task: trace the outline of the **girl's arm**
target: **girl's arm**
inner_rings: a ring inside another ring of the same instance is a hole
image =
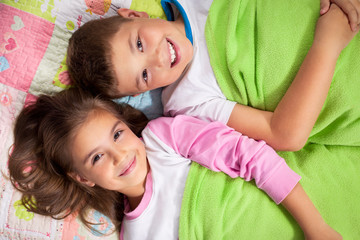
[[[174,118],[160,118],[150,122],[148,127],[160,140],[182,156],[198,163],[209,169],[217,172],[221,171],[233,178],[240,177],[247,181],[254,179],[257,187],[265,191],[277,204],[281,203],[294,217],[304,232],[306,237],[317,239],[319,232],[315,231],[321,229],[325,235],[339,237],[339,234],[326,224],[299,183],[300,176],[291,170],[283,159],[270,147],[263,141],[256,141],[245,136],[219,122],[214,122],[208,123],[192,117],[180,115]]]
[[[285,199],[281,203],[295,219],[303,231],[306,239],[308,240],[312,239],[321,240],[329,240],[342,239],[342,236],[328,225],[324,220],[300,184],[299,182]]]
[[[315,123],[325,101],[330,86],[338,56],[342,50],[357,33],[350,30],[346,15],[336,5],[332,4],[328,13],[320,17],[317,25],[313,44],[308,53],[295,78],[284,96],[276,108],[274,112],[264,111],[238,104],[234,107],[227,125],[246,135],[256,139],[263,139],[271,146],[277,150],[300,150],[306,142]]]

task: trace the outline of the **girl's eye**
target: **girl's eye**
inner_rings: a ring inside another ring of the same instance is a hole
[[[102,154],[97,154],[93,159],[92,164],[94,165],[99,159],[100,161],[100,158],[104,155]]]
[[[114,141],[116,141],[120,136],[122,132],[123,131],[117,131],[114,135]]]
[[[145,82],[149,81],[148,80],[148,74],[146,69],[144,69],[142,73],[142,77]]]
[[[142,53],[143,49],[142,43],[140,39],[141,38],[138,38],[136,44],[137,47]]]

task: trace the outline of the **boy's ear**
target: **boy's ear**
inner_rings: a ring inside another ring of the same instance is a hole
[[[94,187],[95,185],[95,183],[89,180],[88,180],[80,175],[76,173],[68,173],[69,176],[75,180],[82,184],[89,185],[87,186]]]
[[[149,15],[145,12],[141,12],[125,8],[121,8],[117,10],[117,13],[121,16],[125,18],[132,18],[136,17],[141,18],[149,18]]]

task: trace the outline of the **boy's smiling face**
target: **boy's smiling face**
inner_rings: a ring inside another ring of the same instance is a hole
[[[161,19],[152,19],[141,17],[133,17],[132,21],[122,24],[119,30],[110,42],[112,49],[112,62],[118,85],[117,87],[120,94],[124,96],[129,95],[133,95],[157,88],[166,86],[176,81],[181,75],[193,57],[193,47],[190,41],[186,37],[183,23],[166,21]]]

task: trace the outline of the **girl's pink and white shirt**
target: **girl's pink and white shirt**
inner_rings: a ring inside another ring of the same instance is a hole
[[[145,194],[139,206],[133,211],[126,210],[119,239],[178,239],[178,231],[181,203],[187,176],[192,160],[213,171],[226,173],[232,178],[240,177],[247,181],[254,179],[257,187],[263,190],[278,204],[286,197],[300,180],[300,176],[288,167],[285,161],[270,147],[263,141],[257,141],[247,137],[219,122],[206,122],[192,117],[180,115],[174,118],[159,118],[150,122],[142,134],[151,170],[147,177]]]

